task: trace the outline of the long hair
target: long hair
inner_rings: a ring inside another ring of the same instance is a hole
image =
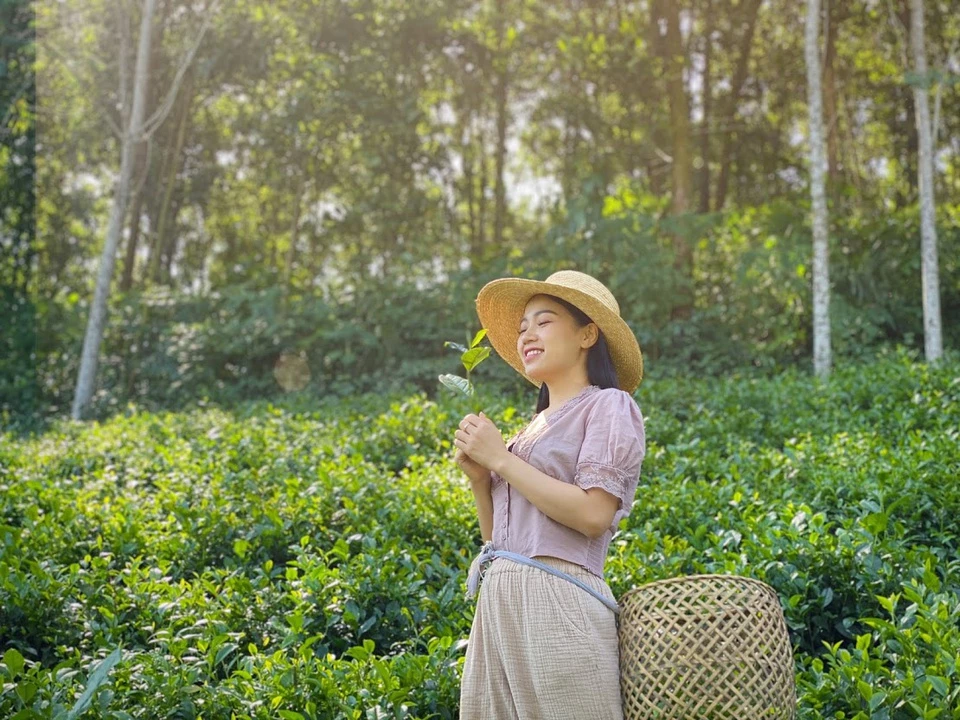
[[[599,332],[597,342],[588,350],[587,365],[587,372],[589,383],[604,388],[612,387],[620,389],[619,382],[606,339],[602,332]],[[571,303],[561,298],[547,294],[546,296],[564,306],[571,314],[578,327],[584,327],[592,321],[590,317]],[[544,382],[540,388],[535,413],[539,413],[549,406],[549,391],[547,386]]]

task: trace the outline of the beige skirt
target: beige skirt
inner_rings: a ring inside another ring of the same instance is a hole
[[[596,598],[569,581],[541,569],[497,557],[487,565],[480,588],[465,658],[460,697],[460,720],[622,720],[616,614]],[[616,599],[605,581],[578,565],[559,558],[540,556],[536,559],[575,577],[610,599]]]

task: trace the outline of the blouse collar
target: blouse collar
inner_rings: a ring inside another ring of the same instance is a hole
[[[576,395],[566,401],[550,414],[543,416],[544,420],[547,425],[552,424],[573,407],[581,400],[600,390],[599,386],[591,384],[584,388]],[[533,417],[534,419],[543,414],[542,411]]]

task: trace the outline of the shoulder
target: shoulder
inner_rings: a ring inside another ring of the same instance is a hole
[[[631,394],[618,388],[604,388],[590,394],[584,418],[584,445],[586,449],[580,456],[606,458],[603,462],[614,464],[627,462],[626,457],[632,460],[644,458],[646,444],[644,420],[638,404]]]
[[[587,398],[591,412],[625,412],[632,415],[641,416],[639,405],[631,394],[618,388],[602,388]]]
[[[631,426],[640,437],[645,439],[646,434],[643,415],[637,402],[631,394],[619,388],[602,388],[599,392],[595,392],[590,398],[590,406],[587,410],[587,423],[593,423],[598,422],[602,424],[617,427],[622,431]]]
[[[631,424],[640,435],[644,436],[644,418],[640,408],[634,396],[620,388],[603,388],[596,392],[592,393],[585,404],[585,416],[588,423],[599,421],[608,424]]]

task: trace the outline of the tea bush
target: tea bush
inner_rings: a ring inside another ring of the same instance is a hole
[[[462,664],[474,608],[464,595],[467,567],[481,544],[472,495],[453,461],[452,432],[469,407],[459,396],[368,394],[342,400],[292,394],[286,403],[255,402],[230,411],[211,407],[176,413],[127,412],[102,423],[59,423],[40,436],[0,438],[0,718],[456,718]],[[771,378],[745,373],[710,379],[676,378],[646,381],[636,395],[647,421],[647,453],[633,511],[611,543],[605,576],[618,597],[640,583],[688,573],[737,573],[762,580],[777,589],[795,651],[800,718],[869,719],[960,718],[960,485],[960,359],[933,368],[900,351],[863,365],[838,368],[825,384],[793,368]],[[522,426],[535,404],[532,390],[521,397],[483,396],[483,407],[507,437]]]

